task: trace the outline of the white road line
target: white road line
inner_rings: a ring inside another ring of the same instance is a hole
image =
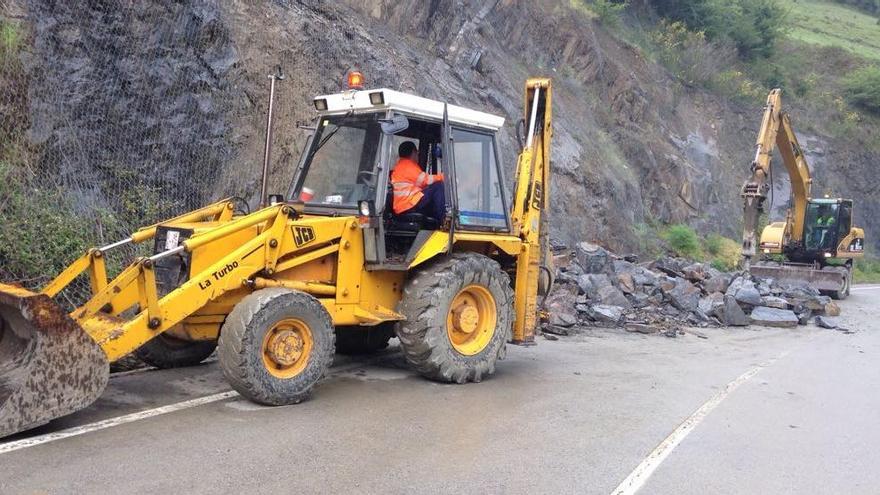
[[[723,390],[711,398],[682,423],[667,437],[660,443],[612,493],[612,495],[633,495],[639,491],[658,467],[684,439],[691,432],[702,422],[709,413],[713,410],[728,396],[741,385],[750,379],[763,369],[771,365],[788,354],[788,350],[778,356],[753,367],[725,386]]]
[[[157,416],[239,396],[234,390],[219,393],[151,409],[128,414],[58,431],[6,443],[0,443],[0,454],[6,453],[96,431]],[[333,367],[328,375],[332,376],[352,370],[372,365],[400,355],[400,351],[393,351],[388,353],[358,362]],[[138,373],[143,370],[131,370]]]
[[[861,291],[876,290],[880,289],[880,285],[876,285],[872,286],[857,286],[851,287],[850,291],[851,290],[854,291]]]
[[[6,453],[67,438],[149,418],[230,398],[237,396],[238,392],[228,391],[147,410],[129,414],[63,430],[7,443],[0,445],[0,454]]]

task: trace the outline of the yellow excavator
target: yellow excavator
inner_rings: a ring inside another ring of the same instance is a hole
[[[544,283],[543,248],[548,234],[541,231],[549,199],[551,121],[551,80],[534,77],[526,82],[523,130],[513,197],[506,196],[497,135],[504,118],[388,89],[364,90],[361,74],[352,72],[347,90],[313,99],[318,115],[287,194],[265,194],[266,175],[264,166],[262,208],[251,213],[238,213],[234,200],[227,199],[132,233],[124,240],[88,251],[37,293],[12,284],[0,284],[0,438],[86,407],[100,396],[108,380],[109,364],[131,353],[157,367],[192,366],[217,351],[220,368],[232,387],[247,398],[271,406],[303,401],[331,364],[336,348],[368,350],[384,346],[395,333],[410,365],[425,377],[446,382],[476,382],[492,374],[508,343],[533,345],[539,287]],[[416,143],[421,167],[428,173],[444,173],[445,217],[438,219],[415,213],[393,214],[390,175],[401,142]],[[121,245],[152,242],[152,256],[139,258],[108,281],[108,258]],[[91,299],[68,314],[52,299],[78,278],[90,281]],[[267,139],[272,126],[270,98]]]
[[[849,199],[811,197],[812,180],[808,163],[795,135],[789,115],[782,110],[781,89],[774,89],[769,93],[757,141],[757,151],[751,167],[751,175],[744,184],[741,195],[744,201],[744,226],[742,250],[745,270],[760,278],[772,278],[783,282],[808,284],[838,299],[843,299],[850,293],[853,260],[863,256],[865,237],[863,229],[853,226],[853,201]],[[791,205],[784,221],[771,223],[762,230],[760,244],[756,246],[756,231],[772,181],[772,151],[778,149],[791,182]],[[757,252],[759,248],[763,260],[751,263]]]

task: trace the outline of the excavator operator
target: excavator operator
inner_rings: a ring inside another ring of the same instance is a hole
[[[404,141],[398,148],[399,159],[391,174],[391,179],[393,191],[393,212],[398,215],[406,213],[419,213],[432,218],[441,223],[445,215],[445,192],[443,182],[444,178],[443,174],[428,174],[420,166],[418,162],[419,152],[418,147],[411,141]]]

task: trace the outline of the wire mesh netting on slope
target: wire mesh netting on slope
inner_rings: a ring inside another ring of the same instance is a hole
[[[35,1],[0,4],[0,237],[0,280],[38,290],[91,246],[103,246],[125,238],[140,227],[186,212],[226,196],[239,195],[254,203],[262,155],[261,143],[268,79],[250,84],[217,2],[104,2],[99,4]],[[111,276],[134,258],[151,252],[151,241],[139,246],[129,245],[113,251],[109,256]],[[57,298],[67,307],[76,307],[89,296],[87,276],[82,276]],[[282,150],[278,168],[290,171],[293,160],[289,142]],[[275,104],[288,113],[290,95],[280,94]]]

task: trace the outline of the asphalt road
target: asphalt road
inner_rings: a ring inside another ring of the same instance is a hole
[[[0,494],[133,493],[613,493],[636,470],[638,483],[622,487],[622,493],[669,494],[742,493],[878,493],[880,489],[880,427],[876,421],[880,404],[880,287],[861,287],[841,306],[851,334],[809,327],[787,330],[759,328],[703,331],[708,338],[647,336],[601,330],[558,341],[543,341],[535,348],[513,348],[492,380],[463,386],[432,383],[410,373],[394,351],[366,360],[343,360],[317,389],[312,400],[294,407],[262,408],[237,397],[219,400],[215,395],[229,390],[214,363],[184,370],[150,371],[113,377],[105,395],[92,408],[0,444]],[[146,418],[125,416],[171,405],[180,409]],[[78,434],[63,439],[53,435],[75,426]],[[209,396],[210,402],[192,406],[185,401]],[[104,420],[115,426],[96,429]]]

